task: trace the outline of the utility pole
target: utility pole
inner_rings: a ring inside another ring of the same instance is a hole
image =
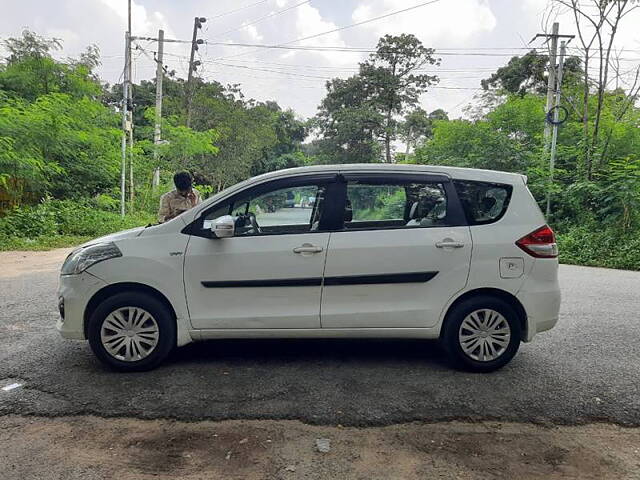
[[[206,18],[202,17],[195,17],[191,48],[187,83],[186,90],[186,97],[187,117],[186,124],[189,128],[191,120],[191,110],[193,91],[193,74],[201,63],[200,61],[194,61],[195,53],[198,49],[198,45],[205,42],[201,39],[197,39],[198,30],[202,28],[202,24],[206,22]]]
[[[552,27],[552,34],[541,33],[537,34],[529,43],[531,43],[540,37],[550,40],[549,56],[548,79],[546,105],[545,115],[550,112],[554,104],[554,92],[556,91],[557,73],[556,69],[558,40],[561,38],[565,38],[570,41],[575,35],[563,35],[559,34],[559,23],[555,22]],[[545,151],[548,151],[551,138],[552,129],[550,124],[546,121],[544,132],[544,145]]]
[[[545,113],[550,111],[552,107],[554,98],[554,93],[556,82],[556,63],[559,29],[559,22],[554,22],[552,29],[549,61],[547,93]],[[545,122],[544,136],[545,148],[546,150],[549,145],[549,141],[551,134],[551,125],[547,122]]]
[[[128,112],[128,77],[129,69],[128,69],[130,38],[128,30],[125,34],[125,59],[123,87],[122,112],[122,133],[121,152],[122,156],[121,165],[121,193],[120,204],[121,216],[125,217],[126,185],[126,167],[127,145]]]
[[[132,36],[131,13],[131,0],[128,0],[128,11],[127,26],[129,34],[128,39],[128,58],[127,65],[128,71],[127,80],[129,85],[127,90],[128,94],[127,101],[127,107],[129,122],[129,172],[129,191],[130,209],[132,212],[135,191],[134,190],[133,161],[133,96],[132,73],[132,61],[131,46]]]
[[[561,99],[561,93],[563,76],[564,62],[566,51],[566,41],[561,41],[560,55],[557,76],[557,86],[555,90],[555,105],[553,117],[553,131],[551,143],[550,166],[550,173],[549,177],[550,181],[550,185],[547,192],[546,207],[546,212],[547,220],[550,216],[551,210],[551,193],[554,176],[554,172],[556,156],[558,130],[559,124],[559,110]]]
[[[163,57],[164,31],[161,28],[158,33],[158,49],[156,59],[157,66],[156,73],[156,102],[155,117],[154,140],[154,159],[156,166],[152,181],[152,188],[155,189],[158,187],[160,178],[160,167],[158,161],[158,150],[161,139],[162,99],[163,101],[163,72],[164,74]]]

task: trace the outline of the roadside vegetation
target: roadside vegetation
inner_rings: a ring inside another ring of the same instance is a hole
[[[111,232],[154,222],[160,194],[171,188],[171,174],[180,168],[191,171],[204,197],[256,174],[294,166],[359,162],[393,162],[459,166],[517,172],[528,175],[530,188],[544,210],[547,191],[552,194],[550,223],[559,235],[562,262],[640,270],[640,78],[623,84],[614,72],[599,70],[578,54],[569,56],[565,68],[562,101],[569,113],[559,132],[557,161],[553,183],[550,179],[549,155],[544,138],[547,57],[533,51],[511,60],[483,82],[461,119],[451,119],[442,108],[427,112],[420,107],[420,97],[438,86],[439,55],[412,35],[386,36],[380,39],[376,52],[359,64],[359,73],[348,78],[328,80],[326,94],[315,117],[306,121],[272,101],[261,102],[245,98],[239,86],[196,79],[189,128],[187,122],[185,81],[168,72],[164,85],[162,144],[155,148],[152,141],[156,82],[144,81],[133,87],[134,146],[128,159],[126,216],[121,219],[119,200],[121,149],[120,113],[122,85],[104,84],[94,72],[100,61],[99,49],[91,45],[78,59],[56,60],[53,54],[63,46],[26,30],[21,38],[10,38],[4,43],[10,53],[0,65],[0,250],[49,248],[70,245]],[[395,205],[392,196],[366,212],[373,219]],[[160,186],[152,187],[153,171],[160,168]]]

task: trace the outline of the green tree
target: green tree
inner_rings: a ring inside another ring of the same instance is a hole
[[[406,151],[405,156],[409,154],[411,147],[416,145],[417,143],[433,136],[433,126],[435,121],[442,120],[448,120],[448,113],[441,109],[438,109],[428,113],[423,109],[419,107],[406,115],[404,121],[400,125],[399,129],[401,138],[406,143]]]
[[[0,137],[3,147],[0,156],[0,179],[12,196],[14,203],[20,203],[24,192],[29,190],[36,198],[43,195],[66,196],[74,197],[93,194],[112,185],[117,175],[119,137],[117,116],[98,101],[102,88],[93,70],[99,63],[99,53],[96,47],[90,47],[79,58],[61,62],[52,58],[51,53],[62,47],[59,41],[46,39],[26,30],[21,38],[10,38],[4,42],[10,54],[0,66]]]
[[[549,56],[540,54],[533,50],[524,55],[512,57],[506,66],[501,67],[487,79],[480,80],[483,90],[496,89],[502,90],[506,93],[523,96],[527,93],[545,94],[547,89],[547,67],[549,60]],[[577,84],[579,77],[583,74],[580,59],[570,56],[566,58],[564,69],[564,82]]]
[[[45,39],[25,29],[21,38],[9,38],[4,43],[10,54],[0,66],[0,90],[4,91],[6,95],[16,98],[22,98],[29,101],[34,101],[41,95],[52,93],[64,93],[80,98],[87,96],[97,98],[101,93],[101,86],[92,71],[99,63],[99,53],[96,46],[92,46],[77,60],[71,60],[67,63],[55,61],[51,56],[51,52],[61,49],[61,42],[56,39]]]
[[[313,125],[319,132],[321,137],[315,144],[320,163],[367,163],[379,161],[380,155],[380,146],[377,140],[384,120],[381,114],[372,107],[366,95],[365,82],[361,76],[357,75],[346,79],[337,78],[327,82],[327,94],[320,105],[318,114],[314,120]]]
[[[119,161],[119,145],[120,135],[117,116],[99,103],[90,99],[77,100],[67,94],[55,93],[41,96],[32,103],[10,99],[0,102],[0,136],[10,148],[3,156],[0,170],[28,183],[31,190],[60,197],[76,197],[94,194],[116,183]]]
[[[359,74],[347,79],[334,79],[327,83],[327,94],[320,106],[315,125],[322,137],[317,146],[324,156],[338,162],[353,161],[369,162],[378,160],[379,148],[374,144],[381,141],[384,151],[384,159],[388,162],[392,161],[391,145],[399,136],[399,119],[408,109],[415,108],[421,95],[426,92],[429,86],[438,82],[437,76],[424,73],[423,67],[437,65],[440,61],[435,58],[433,49],[426,48],[414,35],[404,34],[398,36],[386,35],[380,39],[375,52],[359,66]]]
[[[386,35],[379,40],[375,53],[371,55],[369,59],[360,65],[360,75],[363,79],[367,95],[373,108],[383,116],[382,134],[386,163],[392,162],[391,143],[397,139],[398,127],[397,116],[401,115],[409,108],[415,107],[418,103],[421,94],[427,91],[427,87],[439,81],[437,76],[418,72],[422,67],[439,64],[439,60],[433,56],[434,50],[425,47],[413,34],[402,34],[398,36]]]

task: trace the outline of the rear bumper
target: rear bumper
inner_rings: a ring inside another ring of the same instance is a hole
[[[561,300],[561,293],[557,275],[558,269],[558,263],[556,259],[537,259],[529,276],[516,296],[523,306],[527,315],[527,330],[523,340],[527,342],[531,341],[536,334],[552,329],[558,322]]]
[[[84,312],[89,301],[97,291],[107,285],[105,282],[87,272],[84,272],[78,275],[70,275],[60,276],[59,282],[58,295],[59,308],[61,315],[56,324],[56,327],[62,337],[68,339],[81,340],[85,340],[84,327]]]

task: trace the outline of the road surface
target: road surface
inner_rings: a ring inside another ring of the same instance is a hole
[[[560,272],[564,299],[559,326],[524,345],[512,363],[497,373],[477,375],[452,370],[437,343],[421,341],[355,340],[305,340],[215,341],[179,348],[163,366],[149,373],[121,374],[106,370],[93,356],[86,342],[65,341],[55,332],[57,268],[68,251],[60,250],[47,253],[0,252],[0,387],[18,384],[14,389],[0,391],[0,414],[54,416],[88,414],[144,418],[173,418],[191,421],[203,419],[295,419],[314,424],[362,426],[385,425],[409,421],[480,420],[573,424],[603,421],[629,426],[640,426],[640,273],[562,265]]]

